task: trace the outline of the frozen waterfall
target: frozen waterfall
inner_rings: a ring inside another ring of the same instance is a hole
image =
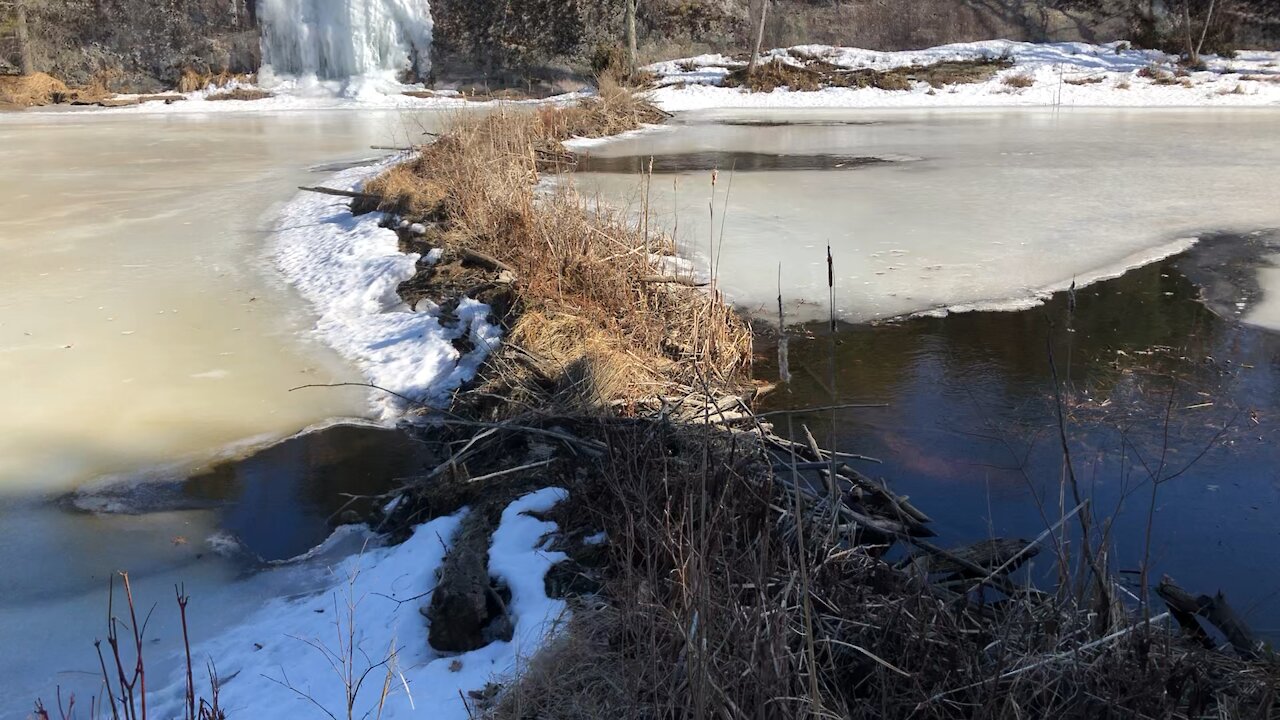
[[[429,69],[429,53],[433,27],[428,0],[258,0],[263,58],[263,75],[267,78],[286,76],[324,80],[341,80],[371,76],[393,77],[407,70],[422,78]]]

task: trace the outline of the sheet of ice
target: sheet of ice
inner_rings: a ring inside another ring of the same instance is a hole
[[[650,201],[658,223],[679,229],[680,249],[705,272],[724,221],[724,251],[718,256],[720,284],[733,300],[767,319],[775,316],[779,266],[792,321],[826,317],[826,244],[834,248],[837,314],[849,321],[862,321],[943,310],[1027,307],[1049,291],[1108,277],[1186,248],[1197,234],[1209,230],[1249,230],[1280,225],[1280,137],[1276,133],[1280,110],[1184,111],[867,111],[717,112],[687,116],[676,131],[645,135],[594,148],[596,156],[726,152],[717,187],[715,235],[709,226],[710,172],[655,176]],[[914,162],[869,165],[849,170],[730,172],[733,152],[918,157]],[[624,174],[579,174],[580,189],[640,208],[640,178]],[[797,123],[778,127],[742,125],[740,121]]]
[[[419,302],[418,311],[411,311],[397,295],[397,286],[414,275],[419,255],[400,253],[395,231],[381,226],[384,217],[380,212],[353,217],[346,199],[314,193],[301,193],[282,210],[273,242],[275,260],[285,275],[314,306],[318,314],[317,333],[327,343],[358,365],[371,384],[416,401],[443,403],[453,390],[472,377],[492,348],[500,341],[500,327],[487,322],[488,306],[465,297],[456,309],[457,322],[447,327],[439,321],[438,307],[428,301]],[[382,164],[342,171],[325,182],[330,187],[353,189],[386,167]],[[393,395],[379,393],[374,396],[383,415],[391,418],[404,410],[404,403]],[[460,353],[453,343],[466,337],[473,349]]]
[[[288,392],[298,385],[362,380],[359,370],[307,333],[317,322],[308,303],[282,281],[264,247],[277,207],[292,198],[298,185],[315,185],[334,171],[311,168],[369,160],[371,144],[399,144],[442,122],[443,113],[355,112],[217,115],[0,114],[0,224],[0,398],[0,497],[21,489],[55,493],[100,475],[171,464],[176,475],[234,443],[281,438],[330,417],[367,414],[367,391],[356,388]]]
[[[1251,307],[1243,308],[1242,321],[1275,331],[1280,331],[1280,255],[1272,255],[1266,258],[1267,264],[1256,269],[1256,280],[1262,292],[1262,298]]]
[[[503,682],[516,672],[568,616],[565,603],[545,596],[544,574],[564,555],[539,549],[544,537],[557,529],[554,523],[537,520],[524,513],[548,511],[568,495],[563,489],[548,488],[525,495],[508,506],[492,539],[489,561],[491,575],[506,583],[513,593],[508,609],[514,622],[514,639],[453,656],[433,652],[428,641],[428,623],[417,609],[430,603],[430,591],[465,513],[437,519],[420,526],[402,545],[371,549],[333,565],[323,589],[271,600],[216,637],[193,648],[193,657],[214,659],[222,678],[222,705],[232,717],[286,718],[327,711],[345,718],[345,689],[326,650],[340,658],[349,656],[340,646],[352,632],[351,664],[357,676],[374,667],[356,699],[354,718],[370,712],[387,720],[425,716],[438,720],[467,720],[471,716],[464,700],[472,690],[483,690],[489,682]],[[184,678],[174,673],[154,697],[153,706],[163,718],[180,717]],[[390,691],[380,713],[376,711],[390,670]]]
[[[1206,69],[1161,82],[1138,73],[1153,65],[1172,77],[1174,58],[1158,51],[1130,49],[1128,44],[1049,43],[1043,44],[997,40],[948,45],[916,51],[884,52],[852,48],[811,45],[771,50],[763,58],[798,65],[816,59],[849,69],[870,68],[880,70],[952,60],[1009,57],[1015,64],[987,82],[952,85],[938,90],[918,81],[910,91],[834,88],[813,92],[792,92],[783,88],[770,93],[754,93],[719,86],[729,71],[746,64],[719,54],[659,62],[646,68],[659,77],[654,99],[668,111],[720,108],[800,108],[1049,106],[1070,107],[1266,106],[1280,104],[1280,52],[1242,51],[1235,58],[1206,57]],[[1035,83],[1027,88],[1012,87],[1003,81],[1014,75],[1030,77]]]

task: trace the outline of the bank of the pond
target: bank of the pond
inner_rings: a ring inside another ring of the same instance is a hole
[[[1128,41],[1097,45],[1086,43],[1033,43],[993,40],[948,45],[914,51],[886,52],[856,48],[809,45],[775,49],[762,54],[760,76],[750,82],[743,78],[748,58],[709,55],[659,62],[645,69],[656,77],[655,101],[672,111],[720,108],[892,108],[1024,106],[1070,107],[1113,107],[1272,106],[1280,103],[1280,52],[1242,51],[1231,57],[1207,56],[1200,68],[1183,67],[1178,58],[1160,51],[1136,49]]]

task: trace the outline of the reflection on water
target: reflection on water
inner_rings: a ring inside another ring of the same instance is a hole
[[[184,497],[194,501],[217,501],[220,505],[218,527],[234,535],[251,553],[265,560],[279,560],[298,556],[323,541],[339,523],[362,522],[381,505],[374,497],[391,491],[396,479],[422,474],[432,457],[425,447],[400,430],[341,425],[288,439],[240,461],[221,463],[192,477],[181,486]]]
[[[620,156],[595,156],[589,153],[580,154],[575,168],[577,172],[622,173],[642,174],[651,171],[658,174],[716,170],[739,172],[775,171],[784,170],[845,170],[894,161],[886,158],[867,156],[822,154],[779,154],[751,152],[708,151],[688,153]]]
[[[1164,463],[1164,476],[1190,469],[1160,487],[1156,506],[1152,558],[1155,573],[1166,572],[1199,591],[1226,590],[1261,630],[1280,637],[1280,576],[1273,571],[1280,561],[1280,450],[1274,434],[1280,426],[1280,337],[1220,318],[1195,299],[1199,292],[1177,268],[1203,261],[1196,251],[1078,291],[1073,318],[1067,293],[1057,294],[1046,306],[1021,312],[977,312],[884,325],[843,327],[836,338],[837,398],[889,403],[885,409],[814,413],[799,417],[821,438],[831,438],[840,449],[880,457],[885,464],[863,468],[883,477],[934,517],[946,540],[960,544],[994,535],[1036,537],[1059,514],[1060,462],[1048,339],[1063,381],[1071,387],[1066,409],[1076,471],[1100,516],[1119,514],[1112,528],[1114,570],[1139,568],[1153,473]],[[823,327],[813,327],[808,338],[791,343],[792,384],[768,400],[769,408],[830,405],[828,335]],[[1163,453],[1168,409],[1168,449]]]

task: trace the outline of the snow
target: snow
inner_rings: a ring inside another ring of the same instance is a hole
[[[419,255],[400,253],[395,231],[379,226],[384,217],[380,212],[353,217],[346,199],[306,192],[295,197],[282,211],[272,243],[274,259],[286,277],[314,307],[318,315],[315,331],[324,342],[357,365],[371,384],[418,402],[444,403],[451,392],[473,377],[492,348],[500,341],[501,328],[488,322],[488,305],[464,297],[455,311],[458,321],[453,328],[440,324],[439,307],[426,299],[418,303],[418,311],[410,311],[397,295],[397,286],[414,275]],[[353,189],[385,168],[385,163],[340,172],[324,183],[332,188]],[[394,417],[405,409],[403,401],[379,392],[374,401],[384,417]],[[462,354],[451,343],[465,336],[474,349]]]
[[[564,555],[538,549],[545,536],[558,530],[556,524],[535,519],[525,513],[548,511],[568,496],[564,489],[546,488],[518,498],[504,510],[489,555],[490,574],[509,586],[513,596],[508,608],[514,623],[514,639],[457,655],[438,654],[428,646],[428,623],[418,610],[430,603],[430,592],[467,510],[420,525],[406,542],[393,547],[373,547],[342,560],[326,571],[312,570],[328,578],[321,590],[270,600],[236,626],[191,649],[197,665],[211,657],[222,679],[221,702],[229,716],[273,718],[324,716],[319,708],[346,718],[346,692],[337,670],[349,667],[357,678],[370,671],[356,698],[354,717],[378,716],[387,720],[423,716],[439,720],[466,720],[471,716],[463,698],[491,683],[505,683],[569,615],[564,602],[545,596],[544,575]],[[152,698],[159,717],[180,717],[185,678],[175,672]],[[388,689],[384,706],[378,709],[384,687]],[[298,573],[297,567],[277,571]]]
[[[881,70],[953,60],[1009,57],[1015,64],[987,82],[953,85],[936,90],[920,81],[909,91],[887,91],[874,88],[829,88],[814,92],[794,92],[782,88],[766,94],[719,86],[726,74],[746,63],[720,55],[706,55],[656,63],[645,68],[658,76],[658,88],[651,97],[668,112],[716,108],[876,108],[1027,106],[1100,107],[1268,106],[1280,104],[1280,52],[1245,51],[1232,58],[1205,56],[1206,70],[1192,72],[1172,84],[1159,84],[1138,72],[1153,66],[1172,74],[1176,58],[1159,51],[1131,49],[1127,43],[1094,44],[1082,43],[1031,43],[997,40],[953,44],[915,51],[887,52],[810,44],[763,52],[765,63],[775,59],[796,66],[815,58],[846,69],[867,68]],[[1031,76],[1036,82],[1029,88],[1011,88],[1003,79],[1016,75]],[[1087,79],[1094,82],[1070,84]]]

